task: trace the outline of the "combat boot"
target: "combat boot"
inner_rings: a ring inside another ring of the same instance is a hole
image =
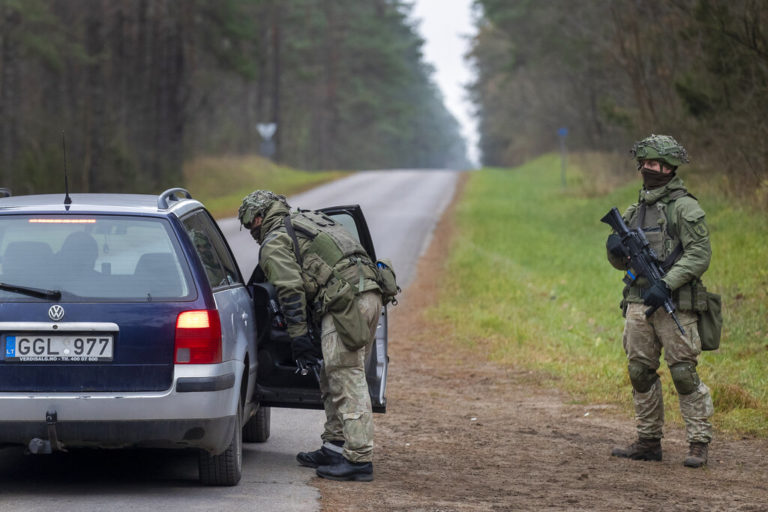
[[[299,463],[303,466],[314,468],[321,466],[334,465],[339,463],[345,460],[341,452],[341,448],[343,445],[343,441],[332,441],[324,443],[320,449],[310,452],[301,452],[297,454],[296,458]]]
[[[344,481],[373,481],[373,469],[372,462],[361,462],[357,463],[349,461],[344,457],[341,463],[333,465],[321,466],[317,468],[316,473],[320,477],[333,480]]]
[[[687,456],[684,461],[684,466],[694,468],[698,468],[707,464],[708,456],[708,444],[700,442],[692,442],[689,446],[689,451]]]
[[[616,457],[627,458],[634,460],[655,461],[662,461],[662,456],[661,439],[652,439],[640,438],[626,448],[617,447],[612,450],[611,455]]]

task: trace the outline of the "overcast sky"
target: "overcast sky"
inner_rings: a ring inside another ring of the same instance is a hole
[[[475,31],[472,14],[472,0],[414,0],[413,18],[420,20],[419,28],[422,36],[425,40],[424,52],[426,61],[435,67],[434,79],[444,95],[446,106],[452,112],[459,122],[468,145],[469,159],[478,163],[477,136],[476,122],[473,117],[471,105],[467,98],[466,85],[472,81],[473,77],[471,70],[464,57],[469,50],[470,43],[469,39]]]

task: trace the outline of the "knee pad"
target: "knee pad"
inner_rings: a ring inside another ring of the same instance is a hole
[[[700,381],[699,377],[696,371],[696,365],[692,363],[680,363],[670,366],[671,377],[678,393],[682,395],[687,395],[692,393],[699,387]]]
[[[632,385],[635,390],[641,393],[645,393],[650,390],[659,377],[655,370],[642,363],[635,361],[630,361],[628,365],[629,376]]]

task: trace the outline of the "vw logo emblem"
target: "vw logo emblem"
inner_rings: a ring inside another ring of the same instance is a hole
[[[57,304],[50,307],[48,311],[49,318],[54,321],[59,321],[63,318],[65,313],[63,307]]]

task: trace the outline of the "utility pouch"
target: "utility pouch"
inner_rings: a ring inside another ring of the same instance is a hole
[[[363,348],[370,340],[370,328],[365,317],[357,305],[355,289],[343,279],[332,278],[322,292],[323,310],[331,315],[339,337],[346,348],[353,351]]]
[[[672,293],[672,298],[678,309],[685,311],[702,312],[708,310],[708,292],[702,282],[697,280],[683,285]]]
[[[390,303],[397,305],[396,295],[401,291],[401,288],[397,285],[395,272],[390,259],[385,259],[376,260],[376,265],[377,283],[381,290],[383,305]]]
[[[720,295],[705,291],[706,295],[707,310],[703,311],[699,311],[698,316],[697,328],[701,342],[702,350],[709,351],[718,349],[720,344],[722,325],[722,317],[721,310],[722,304]]]
[[[329,280],[333,274],[332,270],[322,258],[316,254],[309,254],[303,259],[302,270],[302,275],[305,279],[305,290],[312,287],[316,291],[323,287]]]
[[[629,294],[630,286],[626,285],[622,291],[622,299],[619,306],[622,312],[622,317],[626,318],[626,314],[628,307],[628,303],[627,298]]]

